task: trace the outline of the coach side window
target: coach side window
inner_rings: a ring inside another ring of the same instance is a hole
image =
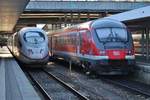
[[[91,32],[89,31],[87,31],[87,37],[89,41],[91,38]]]
[[[80,39],[79,45],[82,46],[82,35],[83,34],[79,33],[79,41]]]
[[[72,45],[76,45],[76,33],[73,33],[71,36],[71,43]]]

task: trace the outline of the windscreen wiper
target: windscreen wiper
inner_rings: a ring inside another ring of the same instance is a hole
[[[119,36],[116,32],[114,32],[115,36],[115,38],[121,42],[124,42],[125,43],[124,39],[123,39],[120,37]]]

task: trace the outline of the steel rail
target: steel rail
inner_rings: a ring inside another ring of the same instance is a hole
[[[51,73],[46,71],[46,70],[43,69],[44,72],[51,77],[61,84],[68,89],[74,94],[82,100],[89,100],[89,98],[88,98],[79,92],[69,85],[57,77]]]
[[[41,86],[39,82],[34,79],[30,73],[31,72],[27,72],[27,73],[32,81],[33,81],[36,86],[40,91],[46,100],[53,100],[48,94],[45,89]]]
[[[131,86],[130,84],[130,86],[127,84],[122,83],[116,80],[111,79],[107,78],[101,77],[101,79],[107,82],[111,83],[115,85],[117,85],[130,90],[137,93],[141,94],[147,97],[150,97],[150,92],[143,91],[146,89],[142,89],[144,90],[134,87],[136,86]],[[149,88],[150,90],[150,87]]]

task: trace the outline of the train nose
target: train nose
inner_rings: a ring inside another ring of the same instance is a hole
[[[40,51],[41,55],[44,51],[42,48]]]
[[[30,58],[37,59],[41,59],[45,57],[46,55],[45,50],[43,49],[31,49],[33,50],[28,50],[28,55],[29,53]],[[31,51],[32,51],[32,52],[31,53]]]

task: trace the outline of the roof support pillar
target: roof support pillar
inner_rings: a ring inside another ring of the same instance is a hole
[[[149,44],[150,38],[149,34],[150,32],[149,28],[147,28],[145,29],[146,33],[146,59],[148,62],[149,58],[149,53],[150,55],[149,48]]]
[[[67,27],[67,14],[64,14],[64,26]]]
[[[141,33],[142,37],[141,41],[142,49],[141,47],[142,51],[142,56],[144,57],[145,50],[144,45],[144,41],[145,39],[144,38],[145,30],[142,30],[142,35]]]
[[[107,15],[107,12],[103,12],[101,16],[104,17],[108,16]]]
[[[73,18],[73,13],[72,11],[70,15],[71,21],[71,25],[73,25],[74,19],[73,20],[74,16]]]
[[[80,23],[81,18],[80,20],[81,16],[81,15],[82,14],[78,13],[78,21],[76,22]]]

